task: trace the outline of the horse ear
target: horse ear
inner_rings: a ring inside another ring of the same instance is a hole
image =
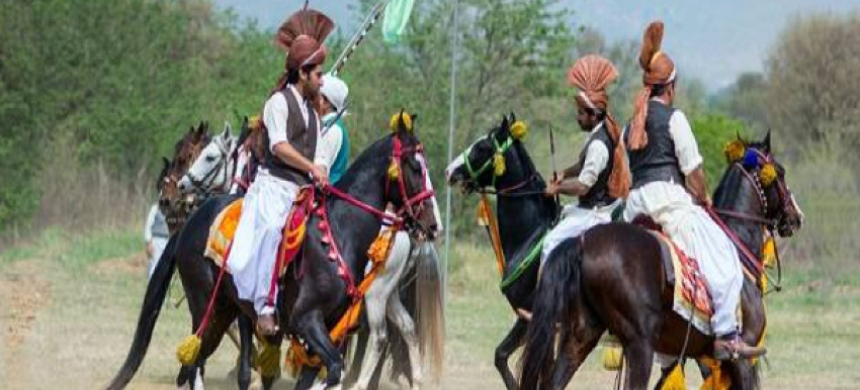
[[[771,131],[769,128],[763,142],[762,143],[767,153],[771,153]]]
[[[232,127],[230,123],[226,121],[225,121],[224,125],[224,129],[222,135],[222,137],[226,139],[229,138],[232,132]]]
[[[516,122],[516,117],[513,111],[512,111],[510,115],[510,122],[512,123]]]
[[[500,127],[501,130],[507,129],[509,126],[509,120],[508,116],[503,116],[503,120]]]
[[[414,123],[417,119],[418,118],[418,114],[416,113],[412,113],[411,116],[411,118],[413,122],[413,126],[414,128]]]
[[[162,170],[165,171],[167,170],[170,165],[170,160],[166,157],[162,157],[162,162],[163,166]]]

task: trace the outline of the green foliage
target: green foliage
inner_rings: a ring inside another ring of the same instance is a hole
[[[710,189],[715,189],[726,168],[726,159],[723,151],[724,145],[739,136],[746,137],[747,133],[743,122],[718,114],[711,113],[691,117],[691,125],[699,146],[699,150],[704,160],[704,166]]]

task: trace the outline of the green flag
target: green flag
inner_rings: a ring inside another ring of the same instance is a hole
[[[391,0],[385,9],[382,30],[384,40],[388,43],[394,43],[398,42],[408,22],[414,4],[414,0]]]

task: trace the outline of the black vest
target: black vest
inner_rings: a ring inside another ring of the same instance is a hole
[[[286,99],[288,110],[286,129],[288,143],[303,156],[313,162],[315,155],[318,132],[318,122],[315,111],[311,106],[307,107],[309,119],[306,126],[298,101],[295,96],[288,88],[280,92]],[[300,186],[312,183],[308,174],[283,162],[280,157],[275,156],[271,150],[271,146],[267,131],[264,130],[265,144],[265,151],[264,166],[275,176],[294,183]]]
[[[648,104],[648,113],[645,128],[647,134],[648,142],[646,147],[637,151],[628,150],[628,158],[632,179],[632,188],[638,188],[646,184],[657,181],[672,181],[684,186],[684,177],[680,169],[680,165],[675,152],[675,145],[669,130],[670,120],[675,110],[658,101],[652,100]],[[629,130],[625,135],[625,140],[629,141]]]
[[[615,146],[604,123],[599,130],[592,135],[582,151],[580,155],[580,166],[584,165],[587,155],[588,149],[593,142],[600,142],[606,147],[609,156],[606,167],[599,173],[596,183],[594,183],[586,194],[579,197],[579,207],[586,208],[603,207],[613,203],[617,200],[609,195],[608,186],[608,181],[614,165],[613,152]]]

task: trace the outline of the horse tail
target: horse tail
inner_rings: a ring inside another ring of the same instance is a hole
[[[442,375],[444,362],[445,320],[443,297],[444,283],[436,249],[432,243],[423,243],[418,249],[416,261],[416,282],[411,285],[415,291],[417,309],[415,314],[417,334],[421,355],[424,359],[426,366],[430,368],[432,383],[440,383]]]
[[[178,234],[174,234],[169,240],[149,281],[139,316],[138,322],[133,341],[122,367],[108,386],[107,390],[118,390],[124,388],[131,380],[142,362],[152,337],[153,331],[168,290],[175,268],[176,259],[175,250]]]
[[[537,390],[541,378],[550,378],[554,362],[555,326],[559,322],[580,289],[581,267],[583,256],[581,239],[569,239],[562,242],[557,248],[553,250],[544,267],[534,301],[532,316],[525,339],[524,351],[520,360],[520,390]]]

